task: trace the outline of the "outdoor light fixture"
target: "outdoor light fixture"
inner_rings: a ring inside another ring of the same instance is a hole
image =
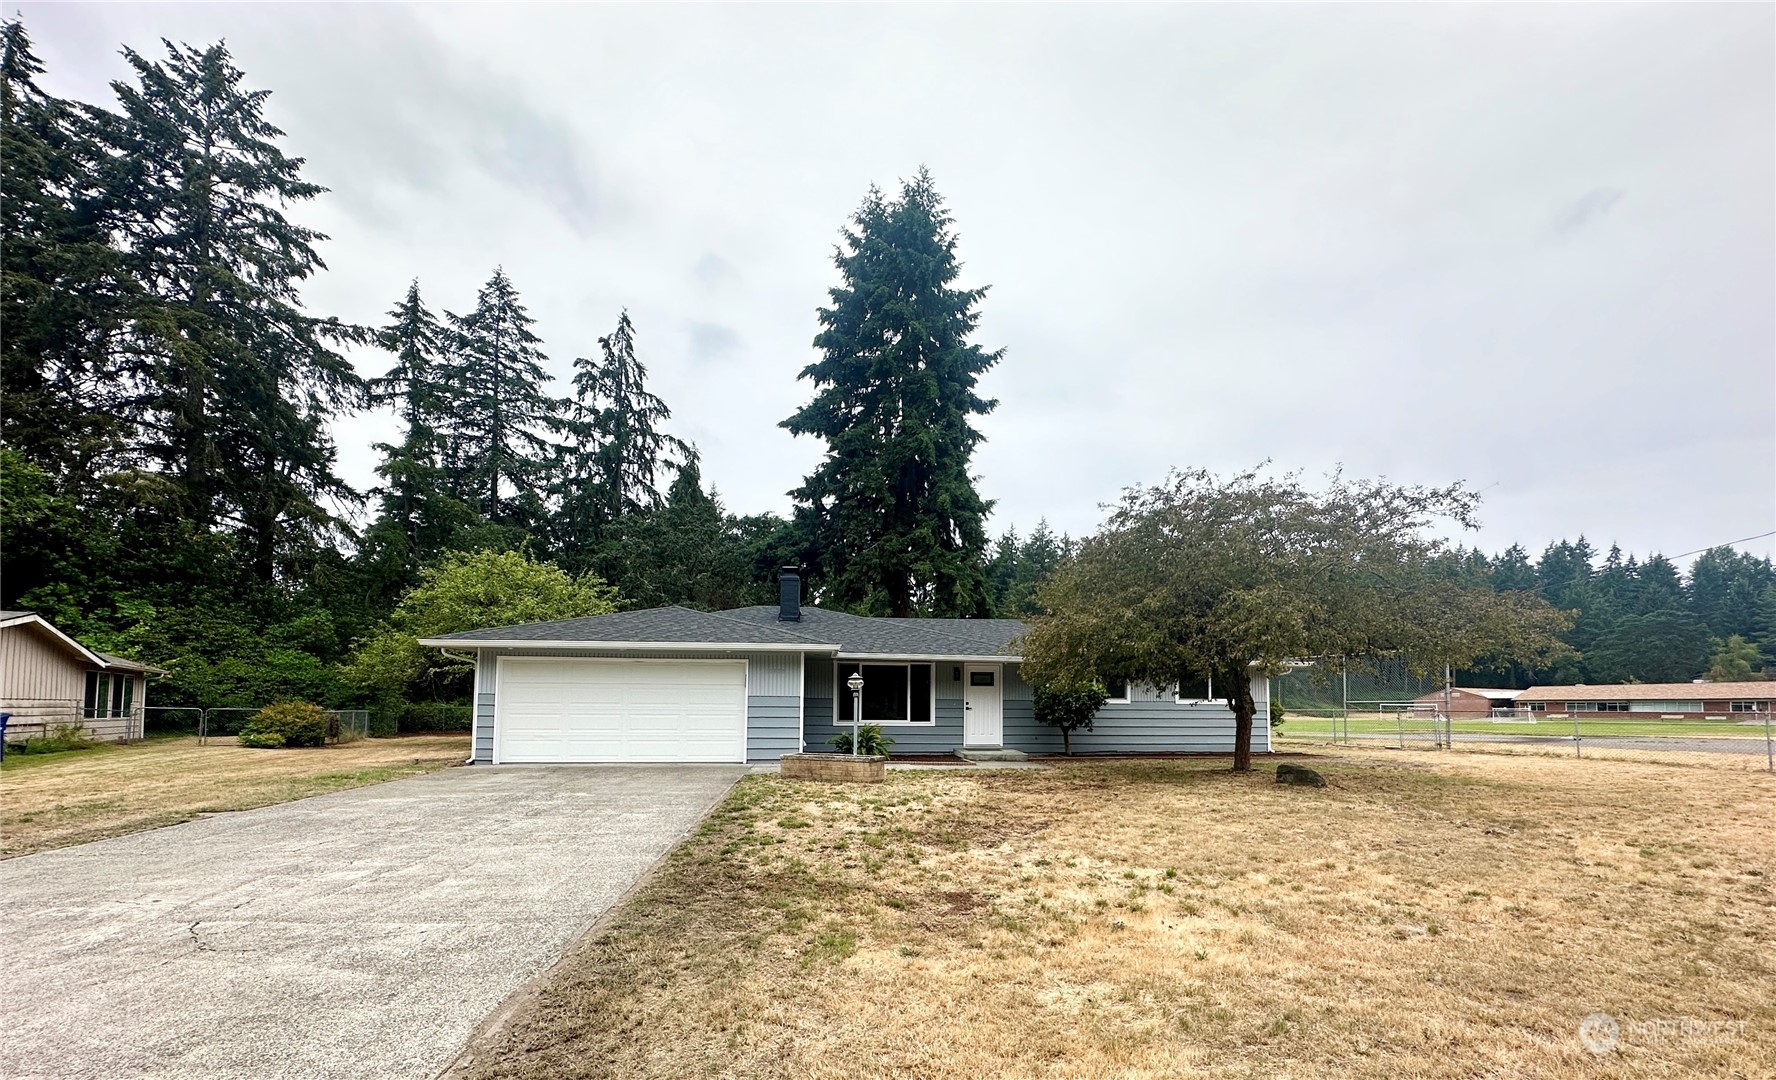
[[[859,737],[861,721],[861,693],[864,686],[864,679],[859,672],[854,672],[847,681],[847,685],[853,693],[853,738],[851,746],[851,751],[854,756],[860,755]]]

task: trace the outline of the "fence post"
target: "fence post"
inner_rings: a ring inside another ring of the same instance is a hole
[[[1766,740],[1767,771],[1776,772],[1776,742],[1772,742],[1772,712],[1776,710],[1766,707],[1764,714],[1764,724]]]
[[[1396,714],[1400,749],[1406,749],[1404,737],[1404,723],[1403,718],[1404,714],[1404,710],[1396,710]]]
[[[1573,725],[1573,735],[1575,746],[1575,757],[1582,758],[1580,727],[1579,716],[1575,713],[1572,717]]]
[[[199,746],[207,744],[207,708],[200,708],[199,741]]]

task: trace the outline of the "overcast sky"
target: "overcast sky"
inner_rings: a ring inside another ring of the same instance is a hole
[[[124,43],[159,56],[159,36],[200,44],[224,38],[312,179],[333,190],[293,216],[326,232],[329,269],[305,289],[314,312],[378,323],[416,275],[432,306],[464,311],[497,263],[522,290],[558,376],[629,308],[653,383],[731,510],[777,512],[822,449],[775,426],[813,392],[795,376],[808,361],[839,227],[868,190],[929,166],[957,219],[966,285],[989,285],[978,342],[1007,352],[981,389],[999,400],[974,463],[995,524],[1089,532],[1118,490],[1190,464],[1226,471],[1256,464],[1485,488],[1483,548],[1577,536],[1672,555],[1776,528],[1776,9],[1769,5],[990,7],[429,7],[21,5],[55,92],[109,105]],[[371,442],[392,437],[393,419],[371,415],[336,426],[342,475],[362,488],[373,483]],[[356,358],[367,375],[387,364],[370,352]]]

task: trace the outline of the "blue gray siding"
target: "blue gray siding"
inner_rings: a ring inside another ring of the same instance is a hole
[[[1169,690],[1134,687],[1128,703],[1107,704],[1096,717],[1093,731],[1073,733],[1072,742],[1075,754],[1106,753],[1232,752],[1234,719],[1230,710],[1219,704],[1174,703]],[[885,725],[884,732],[895,740],[892,754],[949,753],[963,745],[961,685],[952,678],[953,662],[939,662],[936,667],[937,709],[934,725]],[[1035,722],[1031,687],[1021,677],[1016,664],[1007,664],[1002,681],[1004,746],[1034,754],[1059,754],[1064,746],[1059,730]],[[830,749],[826,740],[841,730],[833,724],[832,661],[822,657],[809,657],[804,748],[811,753]],[[1269,752],[1268,707],[1268,680],[1254,682],[1253,690],[1257,711],[1253,743],[1255,752]]]
[[[961,686],[951,678],[951,663],[939,662],[934,666],[935,710],[933,724],[883,724],[883,733],[895,741],[890,754],[946,754],[963,744]],[[832,748],[828,740],[841,732],[850,733],[849,724],[841,728],[834,723],[834,662],[830,657],[810,656],[807,660],[808,700],[805,714],[804,745],[806,752],[831,752]]]
[[[1096,716],[1092,730],[1072,733],[1072,747],[1074,754],[1119,753],[1232,752],[1234,739],[1234,718],[1230,709],[1217,703],[1175,703],[1169,690],[1132,686],[1129,702],[1106,704]],[[1011,701],[1007,701],[1006,745],[1033,753],[1059,753],[1063,745],[1058,730],[1035,723],[1032,714],[1027,726],[1014,735]],[[1256,706],[1253,739],[1254,752],[1269,752],[1268,703],[1268,680],[1254,680],[1253,693]],[[1008,699],[1014,682],[1023,686],[1022,680],[1007,676]]]
[[[480,650],[476,712],[473,736],[473,761],[484,764],[492,762],[497,657],[504,655],[653,659],[743,659],[748,661],[747,754],[750,762],[770,762],[796,750],[801,740],[800,702],[802,665],[801,653],[750,653],[719,651],[655,651],[572,649]]]

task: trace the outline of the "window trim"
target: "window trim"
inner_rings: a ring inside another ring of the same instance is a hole
[[[1171,688],[1171,695],[1172,703],[1176,705],[1190,704],[1195,705],[1230,705],[1228,699],[1214,697],[1213,674],[1211,673],[1205,677],[1208,696],[1200,698],[1184,698],[1180,696],[1181,683],[1174,683]]]
[[[839,668],[850,663],[857,666],[896,667],[909,669],[906,679],[907,693],[907,715],[911,717],[912,685],[910,667],[917,665],[931,669],[929,683],[930,705],[927,720],[871,720],[866,717],[861,719],[861,724],[872,724],[882,727],[891,727],[923,729],[936,727],[937,718],[937,687],[938,665],[936,661],[881,661],[848,659],[833,661],[834,699],[832,716],[833,727],[842,730],[848,729],[852,723],[841,719],[840,697],[850,693],[840,675]]]

